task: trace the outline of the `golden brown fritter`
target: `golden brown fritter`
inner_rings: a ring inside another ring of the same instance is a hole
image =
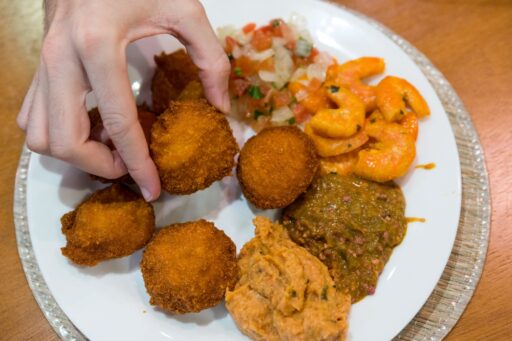
[[[143,130],[146,140],[149,146],[151,135],[151,128],[153,124],[156,120],[156,115],[150,111],[148,109],[146,105],[142,105],[137,107],[138,113],[138,119],[141,126]],[[91,135],[97,135],[103,128],[103,123],[97,106],[88,112],[90,123]],[[128,173],[118,178],[114,179],[108,179],[91,174],[91,179],[99,181],[103,183],[121,183],[132,184],[135,182]],[[110,139],[105,143],[111,150],[115,150],[115,147]]]
[[[191,81],[199,81],[198,70],[184,49],[181,49],[169,54],[162,53],[153,57],[157,66],[153,78],[151,88],[152,92],[153,108],[155,112],[159,114],[165,111],[168,107],[170,101],[177,99],[180,94]]]
[[[123,185],[119,184],[114,184],[109,187],[95,192],[74,210],[61,217],[62,231],[67,240],[66,246],[61,248],[62,254],[78,265],[91,266],[105,260],[127,256],[146,245],[155,230],[155,220],[153,207],[140,196]]]
[[[181,92],[178,97],[177,100],[185,100],[198,99],[205,98],[204,95],[204,91],[202,85],[199,81],[195,80],[189,82],[186,86]]]
[[[150,150],[160,176],[162,187],[171,194],[189,194],[208,187],[214,182],[230,174],[234,165],[234,157],[238,151],[238,147],[228,122],[225,116],[204,100],[186,100],[171,102],[169,109],[161,115],[153,126]]]
[[[307,136],[300,129],[290,126],[266,128],[247,141],[240,154],[237,169],[237,174],[244,196],[257,207],[264,209],[285,207],[296,199],[299,195],[305,191],[311,182],[318,168],[319,163],[314,146]]]
[[[160,307],[170,312],[179,314],[191,312],[197,312],[216,305],[221,301],[227,288],[232,289],[237,280],[236,247],[230,238],[222,231],[216,228],[213,223],[203,220],[178,224],[174,224],[159,230],[154,236],[144,251],[141,263],[141,269],[147,291],[150,296],[150,303]]]

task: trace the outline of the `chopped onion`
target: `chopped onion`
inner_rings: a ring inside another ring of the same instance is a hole
[[[258,74],[261,79],[262,80],[268,82],[275,82],[277,77],[275,72],[271,72],[263,70],[259,70],[261,71],[258,71]]]
[[[226,25],[228,26],[222,26],[217,29],[217,35],[219,40],[221,44],[225,49],[226,46],[226,38],[227,36],[231,36],[233,37],[237,34],[238,30],[237,28],[231,25]]]
[[[292,110],[287,106],[286,106],[278,108],[272,111],[272,116],[271,121],[274,122],[281,122],[286,121],[294,117]]]
[[[257,61],[261,61],[269,58],[273,56],[274,54],[274,50],[271,48],[260,52],[256,52],[253,50],[252,50],[248,53],[248,57],[252,60]]]
[[[300,102],[307,98],[308,96],[308,92],[305,90],[300,90],[295,94],[295,98]]]
[[[238,46],[234,46],[232,53],[232,56],[236,59],[237,59],[243,55],[243,50]]]
[[[303,67],[299,67],[299,68],[295,70],[295,71],[292,75],[290,79],[290,81],[295,81],[305,75],[306,75],[306,69]]]
[[[316,64],[310,64],[307,68],[307,77],[310,81],[314,78],[316,78],[322,82],[324,81],[326,77],[326,73],[328,65],[322,64],[318,64],[314,63]]]
[[[301,36],[297,41],[296,43],[295,50],[295,54],[301,57],[307,57],[310,55],[312,48],[312,43],[306,40]]]
[[[290,51],[283,47],[279,47],[275,46],[275,65],[276,75],[275,86],[279,89],[283,87],[289,80],[293,71],[294,64],[289,52]]]

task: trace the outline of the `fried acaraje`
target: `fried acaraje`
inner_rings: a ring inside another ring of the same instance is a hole
[[[154,57],[157,67],[154,74],[151,85],[153,106],[154,111],[159,114],[165,111],[168,107],[171,100],[177,99],[180,94],[191,81],[199,81],[198,70],[184,49],[181,49],[169,54],[162,53]]]
[[[238,147],[229,124],[224,115],[204,100],[185,100],[171,102],[168,110],[160,116],[152,129],[152,137],[150,147],[153,159],[158,169],[163,188],[171,194],[189,194],[208,187],[214,182],[230,174],[234,165],[234,157],[238,151]]]
[[[153,124],[156,120],[156,115],[150,111],[148,109],[146,105],[142,105],[137,107],[138,113],[138,120],[143,130],[146,140],[149,145],[151,134],[151,128]],[[90,127],[91,135],[98,135],[103,128],[103,123],[97,106],[88,112],[90,123]],[[108,179],[91,174],[91,179],[99,181],[103,183],[123,183],[132,184],[135,182],[128,173],[116,179]],[[115,147],[110,139],[104,143],[111,149],[115,151]]]
[[[203,220],[178,224],[174,224],[159,230],[152,239],[144,251],[141,263],[141,269],[147,291],[150,296],[150,303],[170,312],[179,314],[191,312],[197,312],[216,305],[223,299],[226,289],[232,289],[237,280],[236,247],[230,238],[222,231],[216,228],[213,223]]]
[[[240,154],[237,169],[237,174],[243,192],[246,198],[256,206],[263,209],[278,208],[286,206],[295,200],[299,195],[305,191],[311,182],[318,168],[319,163],[314,146],[307,136],[298,128],[289,126],[280,126],[265,129],[247,141]]]
[[[127,256],[144,246],[150,240],[155,228],[155,220],[153,207],[140,196],[123,185],[119,184],[114,184],[109,187],[95,192],[74,210],[61,216],[62,232],[67,240],[66,246],[61,248],[62,254],[78,265],[91,266],[105,260]]]
[[[350,296],[337,291],[326,266],[318,259],[301,247],[291,241],[285,229],[278,223],[273,224],[268,218],[257,217],[253,220],[256,227],[254,239],[245,244],[240,253],[238,264],[240,271],[240,278],[234,289],[226,292],[226,306],[241,331],[253,339],[273,341],[284,340],[344,340],[347,330],[347,317],[350,306]]]

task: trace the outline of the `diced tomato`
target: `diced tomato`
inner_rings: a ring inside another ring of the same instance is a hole
[[[244,55],[237,59],[236,59],[234,64],[235,66],[240,68],[241,73],[244,77],[248,77],[254,75],[258,70],[258,62],[252,60],[248,57]]]
[[[300,104],[296,104],[292,110],[293,113],[295,118],[296,122],[300,124],[300,123],[304,122],[310,118],[312,116],[310,112],[303,106],[299,103]]]
[[[287,42],[284,46],[288,49],[292,51],[294,51],[296,45],[296,41],[291,41]]]
[[[234,47],[238,45],[238,43],[234,38],[230,36],[226,36],[225,41],[226,39],[226,46],[225,50],[228,54],[233,52]]]
[[[234,95],[239,97],[243,95],[250,85],[250,82],[245,79],[241,78],[235,78],[237,79],[233,79],[230,83],[230,86],[231,90]]]
[[[269,34],[260,29],[259,29],[254,32],[251,42],[251,45],[258,51],[262,51],[268,49],[272,47],[272,36]]]
[[[315,57],[319,54],[319,52],[317,48],[313,47],[309,56],[308,57],[308,58],[311,63],[313,62]]]
[[[290,91],[285,90],[283,91],[275,92],[272,97],[272,100],[274,107],[279,108],[281,107],[289,104],[291,100],[291,96],[289,92]]]
[[[256,24],[252,22],[247,24],[242,28],[242,29],[245,34],[247,34],[254,30],[256,28]]]

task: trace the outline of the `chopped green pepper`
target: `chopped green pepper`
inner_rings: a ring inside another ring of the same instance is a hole
[[[253,85],[249,87],[248,92],[251,97],[255,99],[260,99],[264,96],[263,95],[259,87],[260,86],[255,86]]]

